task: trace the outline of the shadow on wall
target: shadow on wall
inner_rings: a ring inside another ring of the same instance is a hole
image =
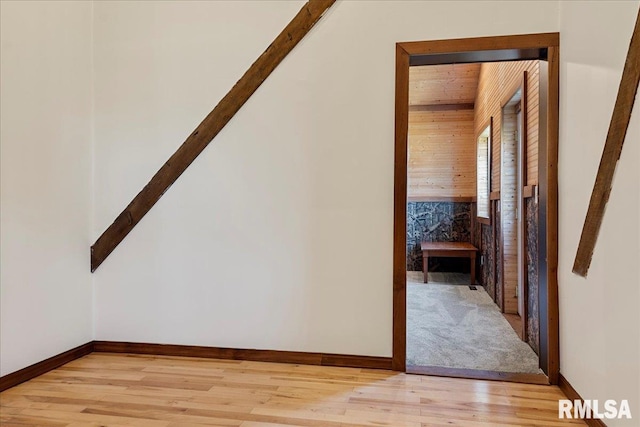
[[[420,248],[421,241],[442,242],[470,242],[471,218],[471,203],[463,202],[407,202],[407,271],[422,271],[422,254]],[[451,258],[434,258],[429,261],[430,269],[441,265],[444,271],[468,271],[468,266],[459,259]]]

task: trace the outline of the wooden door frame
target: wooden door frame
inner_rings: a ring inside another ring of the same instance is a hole
[[[558,157],[559,113],[559,33],[542,33],[535,34],[396,43],[395,149],[394,170],[394,238],[393,261],[393,345],[392,368],[397,371],[406,371],[406,223],[409,73],[411,58],[440,55],[444,58],[470,52],[481,54],[501,50],[537,50],[546,54],[548,79],[541,81],[541,103],[545,100],[546,113],[540,127],[546,127],[546,138],[540,138],[539,151],[539,209],[541,213],[539,224],[540,233],[539,244],[546,253],[544,258],[539,258],[540,316],[540,366],[545,373],[550,384],[557,384],[559,373],[559,336],[557,268],[558,258],[558,204],[557,161]],[[501,380],[523,381],[520,374],[499,376]]]

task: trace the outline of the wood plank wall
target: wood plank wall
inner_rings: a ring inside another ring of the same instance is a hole
[[[482,132],[482,128],[493,116],[492,155],[492,162],[491,191],[500,191],[500,170],[501,160],[500,156],[501,130],[501,102],[513,94],[509,93],[521,80],[524,71],[527,71],[527,126],[526,181],[527,185],[538,185],[537,171],[538,167],[538,123],[539,101],[539,62],[535,61],[522,61],[483,63],[480,70],[478,89],[475,104],[474,139]]]
[[[410,200],[429,200],[457,198],[471,198],[475,196],[476,188],[476,181],[474,129],[474,110],[453,110],[451,111],[414,111],[409,113],[408,140],[409,144],[408,175],[408,196]]]
[[[501,198],[501,215],[503,274],[503,309],[505,313],[518,314],[518,300],[516,292],[518,281],[518,254],[517,223],[516,211],[517,207],[517,120],[515,107],[504,108],[501,154],[502,158],[501,165],[503,169],[500,194]]]

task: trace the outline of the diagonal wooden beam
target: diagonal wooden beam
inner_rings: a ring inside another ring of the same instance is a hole
[[[116,247],[136,225],[212,140],[224,127],[279,64],[305,36],[322,16],[333,4],[336,0],[309,0],[284,29],[244,74],[240,79],[169,159],[107,229],[102,234],[91,247],[91,271],[94,272]]]
[[[640,80],[640,10],[639,10],[624,68],[604,148],[592,193],[588,210],[573,267],[573,272],[586,278],[591,261],[607,203],[610,195],[615,170],[620,156],[627,131]]]

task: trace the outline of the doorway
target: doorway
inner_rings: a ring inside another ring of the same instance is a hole
[[[528,149],[527,138],[527,119],[528,105],[527,88],[528,76],[526,70],[516,88],[505,91],[507,95],[501,103],[501,156],[500,181],[502,257],[504,275],[503,282],[504,295],[503,306],[505,315],[523,341],[527,341],[528,311],[528,274],[524,271],[527,267],[527,237],[525,233],[526,216],[528,211],[525,206],[524,188],[527,184],[526,163]],[[537,349],[537,343],[533,347]]]
[[[539,60],[545,77],[540,79],[540,131],[538,161],[536,167],[539,195],[537,199],[539,216],[537,226],[538,248],[543,256],[536,255],[533,260],[539,277],[537,302],[540,315],[539,334],[540,367],[544,373],[527,375],[489,371],[474,371],[450,369],[430,370],[429,374],[543,383],[556,383],[558,373],[557,290],[555,267],[557,260],[556,228],[557,220],[557,173],[556,169],[557,147],[558,84],[557,61],[558,34],[539,34],[535,35],[450,40],[442,41],[398,43],[396,49],[396,135],[394,219],[394,300],[393,369],[406,372],[407,325],[407,195],[409,100],[409,66],[529,60]],[[525,260],[520,260],[523,251],[516,251],[515,286],[504,288],[502,294],[506,299],[501,305],[523,319],[528,307],[524,282],[518,282],[518,276],[525,276]],[[519,113],[513,94],[503,104],[514,116],[515,128],[512,133],[514,142],[513,159],[517,159],[523,152],[525,126],[518,125],[518,117],[522,122],[526,112],[521,102]],[[520,208],[520,218],[522,218],[524,190],[519,190],[524,182],[521,176],[519,182],[513,185],[513,203]],[[524,243],[525,232],[514,215],[515,247]],[[524,172],[525,164],[515,161],[514,180]],[[500,211],[500,204],[489,203],[489,211],[495,215]],[[494,193],[502,191],[501,186],[487,195],[490,202]],[[526,328],[527,322],[521,322],[521,328]],[[480,264],[489,261],[479,258]],[[476,201],[479,207],[480,197],[479,193]],[[495,131],[503,132],[501,126]]]

